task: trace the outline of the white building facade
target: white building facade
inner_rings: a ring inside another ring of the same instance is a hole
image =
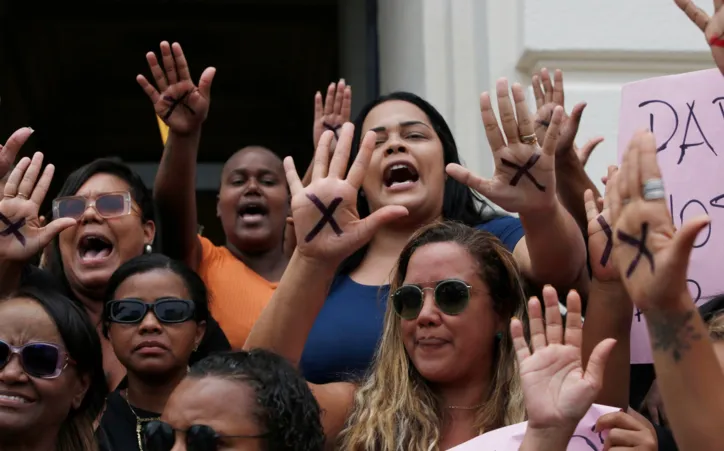
[[[673,0],[377,0],[377,28],[379,55],[379,89],[382,94],[399,89],[417,93],[435,105],[449,122],[466,165],[483,176],[491,176],[494,168],[479,112],[479,94],[486,90],[494,91],[497,78],[507,77],[511,83],[520,82],[530,90],[531,74],[542,67],[564,70],[566,111],[579,102],[588,102],[577,140],[579,146],[593,136],[604,136],[605,140],[594,153],[585,169],[598,186],[608,164],[616,164],[620,87],[626,83],[652,77],[712,68],[714,64],[703,35],[676,6]],[[709,14],[713,9],[711,0],[695,0]]]

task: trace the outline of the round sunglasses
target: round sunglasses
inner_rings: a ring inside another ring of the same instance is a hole
[[[13,346],[3,341],[0,341],[0,371],[10,362],[13,355],[18,355],[22,367],[26,374],[33,377],[47,379],[52,379],[57,378],[68,365],[77,363],[67,355],[68,354],[57,345],[51,343],[37,342],[27,343],[22,346]]]
[[[195,314],[195,304],[193,301],[173,298],[162,298],[153,303],[147,303],[138,299],[129,299],[115,300],[108,303],[106,307],[107,311],[107,319],[111,322],[125,324],[137,324],[141,322],[150,310],[151,310],[159,321],[166,324],[181,323],[191,320]]]
[[[421,287],[417,285],[410,284],[401,286],[392,296],[393,306],[396,312],[402,319],[409,320],[417,319],[424,305],[424,290],[434,290],[434,299],[437,306],[444,314],[453,316],[462,313],[468,305],[472,287],[463,281],[456,279],[446,279],[436,283],[435,287]]]
[[[192,425],[185,433],[187,451],[215,451],[220,448],[219,441],[226,438],[240,439],[244,438],[249,439],[258,439],[266,437],[268,434],[254,435],[221,435],[209,426],[203,425]],[[143,429],[144,443],[144,448],[148,451],[169,451],[173,449],[176,439],[175,429],[170,425],[161,421],[152,421],[145,424]]]

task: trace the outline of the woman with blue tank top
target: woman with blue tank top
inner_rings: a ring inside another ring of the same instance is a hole
[[[508,161],[501,152],[506,145],[502,136],[488,136],[495,157],[496,175],[490,180],[483,180],[463,168],[452,133],[441,114],[428,102],[411,93],[397,92],[378,98],[363,108],[355,122],[355,138],[349,161],[354,162],[362,136],[369,131],[375,131],[377,136],[374,153],[358,196],[358,211],[362,219],[385,205],[400,205],[407,208],[409,215],[396,220],[379,230],[368,244],[345,261],[342,265],[307,340],[300,365],[306,379],[316,384],[359,379],[369,367],[381,334],[391,274],[402,249],[417,229],[437,220],[454,220],[492,233],[513,253],[522,273],[529,281],[550,283],[562,290],[575,288],[585,293],[588,288],[584,239],[575,222],[556,197],[553,157],[536,153],[527,161]],[[535,140],[519,131],[514,118],[502,117],[502,127],[508,139]],[[498,214],[467,184],[507,211],[519,213],[520,219]],[[498,102],[509,102],[507,82],[499,81],[498,86]],[[484,95],[481,99],[482,115],[493,114],[490,98]],[[513,96],[516,103],[524,96],[520,85],[513,85]],[[516,185],[509,180],[518,178]]]

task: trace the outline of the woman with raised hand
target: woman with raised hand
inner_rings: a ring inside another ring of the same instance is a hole
[[[103,370],[99,337],[84,311],[73,302],[57,293],[43,290],[38,287],[16,290],[0,299],[0,448],[4,451],[97,451],[94,433],[94,424],[103,407],[107,391]]]
[[[537,137],[540,143],[544,143],[547,131],[554,109],[558,106],[562,107],[564,111],[556,148],[556,157],[555,162],[557,194],[562,203],[579,225],[584,232],[587,227],[587,222],[585,209],[581,200],[585,191],[591,189],[596,198],[600,197],[597,188],[584,169],[589,157],[595,148],[603,141],[603,137],[597,137],[590,140],[580,148],[577,147],[575,141],[586,103],[579,103],[572,108],[569,115],[565,109],[565,96],[563,78],[563,71],[555,70],[552,78],[548,69],[544,68],[532,76],[532,86],[536,102],[537,110],[535,118],[535,128]]]
[[[614,224],[614,254],[615,262],[630,298],[646,319],[652,346],[658,386],[678,447],[687,450],[720,449],[719,438],[724,421],[724,394],[721,390],[724,379],[705,325],[689,293],[686,282],[689,257],[698,234],[710,221],[707,216],[690,219],[677,231],[674,227],[669,211],[661,173],[658,164],[655,138],[652,133],[642,131],[635,134],[624,156],[610,194],[611,217]]]
[[[20,160],[8,178],[0,204],[0,218],[6,218],[0,225],[0,292],[7,292],[19,286],[42,286],[60,293],[82,305],[100,333],[103,306],[108,282],[114,271],[123,263],[142,254],[151,252],[156,235],[153,200],[150,193],[139,176],[126,165],[115,159],[98,159],[74,171],[66,180],[53,204],[52,219],[46,226],[41,226],[38,211],[47,193],[54,171],[53,165],[48,165],[42,172],[43,155],[37,152],[32,159],[24,158]],[[229,344],[216,322],[209,318],[206,337],[191,361],[198,360],[211,352],[229,349]],[[108,341],[102,337],[103,359],[110,389],[115,389],[125,375],[125,370],[116,357]],[[44,248],[47,258],[47,266],[41,270],[29,263]]]
[[[342,449],[401,449],[410,450],[447,449],[492,429],[524,421],[525,414],[513,348],[507,325],[513,315],[523,318],[525,302],[521,277],[513,254],[493,235],[456,222],[433,223],[419,230],[399,253],[384,317],[383,331],[376,356],[368,375],[358,383],[341,382],[310,385],[323,411],[322,418],[329,446],[336,444]],[[284,161],[292,196],[292,210],[299,244],[274,296],[252,330],[246,348],[267,348],[298,364],[310,330],[322,307],[341,261],[369,240],[383,226],[409,215],[405,207],[387,204],[361,220],[357,211],[357,195],[375,151],[375,132],[366,133],[347,175],[347,165],[355,126],[345,123],[331,162],[328,154],[333,132],[325,132],[317,150],[311,183],[304,188],[291,159]]]
[[[568,293],[566,324],[564,329],[561,317],[556,290],[548,286],[543,289],[545,308],[545,319],[539,299],[533,297],[528,304],[530,340],[530,348],[525,337],[523,325],[519,319],[511,319],[510,328],[520,370],[520,376],[528,420],[527,428],[521,450],[530,451],[554,451],[565,450],[577,425],[590,408],[602,386],[607,359],[615,343],[612,339],[603,340],[595,346],[585,367],[580,353],[583,340],[581,302],[580,296],[574,290]]]
[[[169,126],[169,134],[155,181],[154,193],[162,223],[174,225],[164,230],[164,252],[173,258],[183,261],[199,273],[209,289],[212,313],[219,321],[234,348],[242,347],[254,322],[270,298],[288,262],[283,249],[284,233],[289,206],[289,195],[280,158],[271,150],[257,146],[246,147],[232,154],[223,166],[216,213],[224,229],[225,242],[218,246],[198,234],[196,199],[196,165],[202,126],[208,114],[215,68],[209,67],[203,71],[196,86],[191,78],[189,67],[180,44],[163,41],[160,45],[161,63],[152,51],[145,55],[156,86],[140,74],[136,79],[151,101],[157,114]]]
[[[110,449],[146,451],[142,443],[141,430],[146,423],[159,419],[172,392],[186,376],[192,352],[197,349],[204,335],[209,314],[206,288],[197,274],[181,263],[159,254],[149,254],[131,259],[118,268],[109,281],[103,319],[104,334],[109,340],[117,357],[127,371],[127,382],[108,396],[106,409],[100,423],[101,433]]]
[[[557,108],[550,127],[555,132],[542,148],[536,142],[534,125],[526,105],[522,86],[513,85],[511,102],[507,81],[503,79],[497,83],[497,96],[502,122],[502,131],[495,116],[490,95],[484,92],[480,100],[482,117],[496,166],[492,180],[478,177],[462,166],[453,136],[443,117],[427,102],[411,93],[394,93],[379,98],[363,108],[356,121],[351,153],[353,159],[361,147],[362,136],[371,131],[375,133],[370,163],[357,193],[357,210],[362,218],[389,206],[404,206],[409,214],[383,226],[358,250],[342,263],[314,327],[309,335],[300,367],[308,380],[319,383],[360,378],[368,369],[381,334],[385,300],[389,291],[390,275],[403,247],[420,227],[441,219],[458,221],[493,234],[512,252],[523,275],[533,283],[548,283],[564,288],[576,286],[586,293],[588,281],[585,265],[585,246],[580,230],[557,198],[554,167],[555,151],[562,110]],[[486,208],[478,192],[508,211],[520,213],[520,219],[498,215]]]

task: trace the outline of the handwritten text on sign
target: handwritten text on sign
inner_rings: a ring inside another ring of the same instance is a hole
[[[674,224],[678,229],[686,220],[707,213],[712,221],[698,236],[690,261],[688,279],[690,291],[698,307],[717,294],[724,293],[724,278],[719,273],[718,261],[724,248],[724,148],[724,78],[718,69],[656,78],[628,84],[623,87],[619,129],[618,150],[619,162],[635,131],[648,127],[656,137],[659,165],[663,175],[669,208]],[[633,320],[631,335],[631,363],[652,363],[651,347],[644,319],[640,312],[636,311]]]
[[[523,422],[486,433],[476,438],[451,449],[450,451],[476,451],[480,450],[493,451],[517,451],[521,446],[527,426],[527,422]],[[620,410],[616,408],[594,404],[579,423],[567,447],[567,451],[602,451],[607,433],[595,433],[595,426],[600,416]]]

